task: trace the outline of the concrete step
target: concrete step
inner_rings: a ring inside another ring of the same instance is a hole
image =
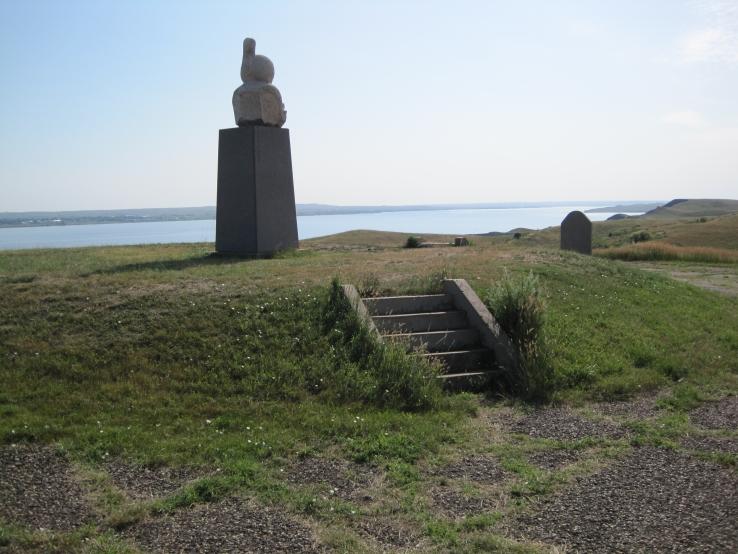
[[[392,332],[411,333],[429,331],[451,330],[463,328],[468,326],[467,318],[465,312],[456,310],[451,311],[444,311],[424,313],[372,316],[372,320],[380,333],[388,333]]]
[[[454,304],[451,296],[444,294],[436,294],[432,295],[404,296],[387,297],[362,298],[364,304],[371,315],[413,314],[454,310]]]
[[[429,352],[447,351],[468,349],[473,346],[478,346],[479,338],[478,332],[474,329],[466,328],[461,329],[442,331],[411,333],[403,333],[384,335],[385,340],[397,340],[407,342],[410,347],[414,349],[424,348]]]
[[[444,389],[454,391],[479,391],[488,389],[497,372],[493,371],[478,371],[474,372],[469,372],[448,374],[442,375],[438,377],[442,382]]]
[[[438,360],[444,367],[446,373],[460,373],[483,369],[489,369],[492,365],[492,355],[490,350],[483,348],[478,348],[474,349],[459,350],[444,352],[427,353],[423,355],[433,360]]]

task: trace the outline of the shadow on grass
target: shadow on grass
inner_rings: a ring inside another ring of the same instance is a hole
[[[105,275],[145,271],[179,271],[197,267],[218,266],[225,266],[250,261],[269,259],[263,256],[247,256],[225,255],[214,253],[210,253],[200,256],[196,256],[184,259],[166,260],[157,260],[145,262],[125,264],[97,270],[83,274],[82,277],[97,275]]]

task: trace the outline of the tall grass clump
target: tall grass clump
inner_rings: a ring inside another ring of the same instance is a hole
[[[364,322],[358,316],[344,295],[338,281],[334,278],[324,311],[323,318],[324,331],[332,344],[333,368],[325,377],[331,381],[332,393],[335,397],[362,401],[383,407],[389,407],[406,410],[426,410],[438,407],[441,399],[441,389],[437,377],[440,369],[417,354],[407,353],[403,345],[380,342]]]
[[[553,370],[544,335],[545,310],[539,281],[537,277],[531,273],[515,278],[505,272],[504,277],[489,289],[483,299],[486,305],[514,345],[517,355],[517,366],[509,370],[508,379],[511,391],[529,400],[539,401],[549,398],[553,384]]]
[[[623,247],[600,249],[593,251],[596,256],[627,261],[677,261],[711,263],[738,263],[738,251],[711,247],[685,247],[659,242],[650,242],[646,244],[641,243]]]

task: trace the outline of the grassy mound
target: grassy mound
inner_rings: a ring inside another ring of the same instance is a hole
[[[469,394],[439,395],[430,366],[404,352],[372,343],[332,294],[330,276],[359,285],[371,294],[431,291],[442,274],[466,279],[482,298],[488,297],[507,272],[514,279],[534,275],[537,294],[547,309],[541,324],[553,372],[550,382],[552,397],[560,402],[624,398],[643,391],[672,386],[686,393],[673,401],[686,405],[715,391],[734,390],[738,384],[738,299],[722,296],[614,261],[532,246],[526,239],[479,237],[470,248],[403,249],[403,234],[356,232],[306,242],[302,250],[267,260],[222,259],[210,256],[211,245],[177,245],[1,252],[0,262],[0,444],[30,442],[61,444],[73,459],[100,467],[111,458],[146,464],[203,466],[208,476],[163,500],[131,507],[109,490],[100,494],[106,521],[116,528],[151,513],[218,499],[240,490],[259,502],[319,520],[321,526],[336,532],[338,549],[358,551],[350,530],[361,507],[312,488],[295,490],[283,478],[285,468],[305,457],[330,457],[365,462],[382,470],[384,492],[381,501],[364,508],[401,519],[443,550],[458,550],[458,544],[505,544],[488,531],[500,513],[454,523],[434,515],[423,498],[432,496],[424,470],[438,458],[481,441],[481,448],[493,451],[514,476],[504,494],[515,499],[504,511],[555,488],[557,480],[525,463],[525,448],[551,448],[551,441],[486,439],[484,421],[468,417],[491,408]],[[683,415],[658,427],[636,428],[637,440],[670,440]],[[617,438],[607,448],[624,448]]]

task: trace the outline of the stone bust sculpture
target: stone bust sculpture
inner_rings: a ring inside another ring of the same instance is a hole
[[[243,57],[241,69],[241,77],[243,84],[234,91],[232,103],[237,126],[256,125],[282,127],[286,120],[286,113],[279,90],[271,84],[274,76],[274,66],[270,59],[265,56],[255,54],[255,40],[251,38],[246,38],[243,43]]]

